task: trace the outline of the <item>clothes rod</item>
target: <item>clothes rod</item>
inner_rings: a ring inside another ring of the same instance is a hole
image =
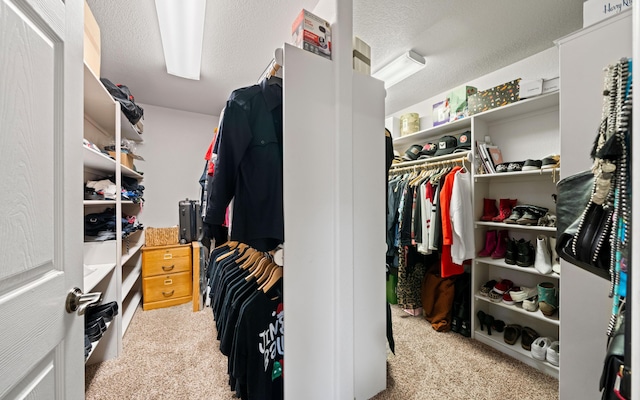
[[[420,169],[424,169],[431,168],[443,165],[454,165],[459,163],[463,164],[471,161],[469,154],[467,156],[437,161],[418,163],[408,166],[404,165],[397,167],[392,167],[389,172],[389,174],[399,174],[408,171],[414,171]]]
[[[417,165],[432,164],[438,162],[444,162],[450,160],[457,160],[463,158],[467,161],[472,161],[471,156],[471,152],[470,151],[463,153],[453,153],[448,155],[440,156],[433,157],[425,159],[411,161],[407,161],[400,163],[396,164],[392,164],[391,168],[402,168]]]
[[[274,57],[263,71],[259,77],[258,82],[260,82],[264,79],[272,76],[276,76],[282,78],[282,67],[284,66],[283,55],[283,48],[280,47],[275,49],[274,53]]]

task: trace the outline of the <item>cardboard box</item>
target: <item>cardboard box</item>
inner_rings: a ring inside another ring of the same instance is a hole
[[[303,9],[298,16],[292,26],[292,34],[293,44],[298,47],[331,60],[331,32],[330,23]]]
[[[84,62],[95,75],[100,79],[101,51],[100,28],[91,11],[86,1],[85,0],[84,13]]]
[[[583,3],[583,29],[604,19],[615,15],[621,12],[632,8],[632,0],[588,0]]]
[[[353,69],[356,71],[367,75],[371,75],[371,50],[370,46],[363,41],[359,37],[354,37],[353,44]]]
[[[468,109],[468,97],[476,93],[477,93],[477,88],[463,85],[456,88],[451,91],[449,95],[449,121],[453,121],[461,119],[469,116]]]
[[[134,157],[132,154],[121,152],[121,165],[133,170],[134,168],[133,164],[134,162]],[[108,151],[109,155],[115,159],[117,154],[113,151]]]
[[[519,87],[520,77],[518,79],[499,85],[484,91],[481,91],[469,97],[469,115],[473,115],[495,108],[519,101]]]
[[[433,105],[432,110],[432,115],[433,127],[438,126],[443,124],[449,122],[450,115],[450,111],[448,99],[437,103]]]

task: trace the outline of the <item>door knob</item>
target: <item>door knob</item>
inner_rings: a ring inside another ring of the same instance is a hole
[[[76,287],[70,291],[67,296],[65,306],[67,312],[72,313],[77,311],[78,315],[84,315],[86,308],[90,305],[98,302],[102,300],[102,293],[98,292],[83,294],[82,290]]]

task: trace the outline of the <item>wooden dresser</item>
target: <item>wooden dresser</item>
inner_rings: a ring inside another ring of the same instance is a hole
[[[192,253],[191,244],[173,245],[150,247],[142,247],[142,278],[143,300],[143,310],[148,310],[172,306],[192,301]]]

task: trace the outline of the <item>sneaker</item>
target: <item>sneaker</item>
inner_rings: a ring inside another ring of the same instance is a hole
[[[550,155],[542,159],[542,162],[541,169],[545,169],[558,168],[560,167],[560,155]]]
[[[533,358],[543,361],[546,360],[547,351],[554,340],[549,337],[539,337],[535,339],[531,345],[531,353]]]
[[[544,216],[540,217],[537,224],[539,226],[556,227],[557,217],[554,213],[547,212]]]
[[[488,296],[490,301],[496,303],[497,303],[501,302],[503,298],[503,294],[497,293],[494,288],[493,290],[489,292]]]
[[[510,290],[513,286],[513,282],[509,280],[505,279],[503,280],[502,280],[494,286],[493,291],[501,295],[502,295]]]
[[[507,168],[507,172],[517,172],[522,171],[523,163],[521,162],[511,162],[513,163],[509,163]]]
[[[515,288],[510,291],[510,296],[514,302],[522,302],[533,297],[537,295],[537,287],[519,287],[517,291]]]
[[[542,161],[540,160],[535,160],[529,159],[525,161],[523,166],[522,167],[522,171],[539,170],[540,170],[542,165]]]
[[[508,165],[507,163],[504,163],[496,165],[496,171],[497,173],[501,173],[508,172]]]
[[[515,221],[516,223],[522,225],[536,225],[541,217],[547,213],[548,209],[542,207],[527,205],[524,210],[521,217]]]
[[[533,312],[537,311],[538,307],[538,296],[536,295],[532,297],[524,300],[523,300],[522,304],[522,308],[527,311],[532,312]]]
[[[555,341],[553,342],[552,342],[547,350],[546,355],[546,360],[550,363],[555,366],[559,366],[559,341]]]
[[[515,302],[510,294],[512,292],[508,291],[503,294],[503,300],[502,298],[503,303],[507,304],[508,305],[513,305],[517,302]],[[518,290],[521,288],[517,287],[515,287],[511,290]]]

